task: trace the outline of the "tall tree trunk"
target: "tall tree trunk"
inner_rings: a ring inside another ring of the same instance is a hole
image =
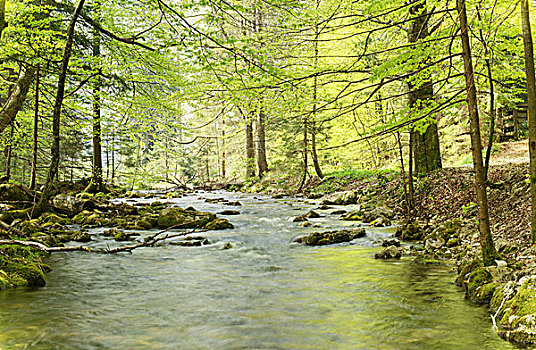
[[[38,217],[47,209],[49,205],[48,201],[53,194],[54,180],[58,174],[60,155],[60,127],[61,113],[65,90],[65,85],[69,62],[72,52],[73,39],[76,22],[84,5],[85,0],[80,0],[72,16],[67,33],[65,48],[63,54],[61,69],[59,75],[57,92],[53,112],[53,119],[52,117],[53,126],[52,130],[53,140],[51,148],[51,161],[44,189],[38,202],[34,207],[32,211],[32,217]]]
[[[437,123],[434,119],[428,126],[425,133],[415,132],[413,145],[414,163],[416,173],[426,173],[438,169],[442,167]],[[410,7],[410,15],[416,18],[411,22],[408,34],[408,43],[415,43],[426,38],[429,34],[428,29],[429,16],[424,15],[427,13],[426,0],[423,0]],[[412,82],[408,82],[409,94],[409,107],[412,109],[419,109],[434,102],[433,80],[429,77],[423,82],[416,84]]]
[[[490,104],[489,108],[490,122],[490,129],[487,148],[486,152],[484,165],[485,171],[485,178],[487,182],[492,147],[494,142],[495,130],[496,113],[495,106],[495,98],[493,77],[491,68],[492,62],[491,62],[489,46],[484,36],[482,29],[480,27],[479,32],[480,40],[484,47],[485,64],[487,69],[487,75],[490,93]],[[480,11],[477,7],[477,16],[479,21],[483,21],[480,12]]]
[[[265,131],[266,117],[263,106],[261,107],[257,115],[257,157],[258,175],[262,178],[268,170],[267,160],[266,155],[266,136]]]
[[[311,144],[311,150],[313,163],[317,176],[322,179],[324,175],[320,166],[317,153],[316,140],[316,122],[312,121]]]
[[[486,266],[492,265],[495,259],[498,255],[495,249],[490,229],[490,221],[489,217],[485,175],[482,157],[482,149],[476,90],[474,79],[474,74],[468,29],[465,0],[457,0],[457,8],[459,15],[461,34],[462,48],[462,52],[464,63],[465,77],[467,93],[467,102],[470,120],[471,140],[473,163],[475,174],[475,189],[478,205],[480,241],[483,261]]]
[[[414,187],[413,164],[414,159],[413,150],[414,137],[415,133],[413,128],[411,128],[409,137],[410,137],[409,143],[408,158],[408,188],[409,208],[409,212],[410,218],[412,217],[415,204],[414,197]]]
[[[313,79],[313,109],[311,127],[311,145],[312,159],[315,170],[318,177],[322,179],[324,175],[321,169],[318,159],[316,144],[316,137],[317,129],[316,125],[317,111],[318,84],[318,77],[316,74]],[[315,23],[315,39],[313,43],[314,55],[313,66],[316,71],[318,64],[318,57],[319,51],[318,47],[319,31],[318,25],[319,24]],[[319,2],[317,0],[317,10],[319,6]]]
[[[532,202],[531,219],[531,242],[536,243],[536,83],[533,44],[529,12],[529,0],[521,0],[521,9],[522,27],[524,47],[527,84],[529,127],[529,144],[530,166],[530,173],[531,195]]]
[[[10,131],[9,138],[6,150],[6,155],[5,178],[4,176],[5,182],[9,182],[11,175],[11,163],[12,155],[14,127],[14,120],[10,125]],[[8,96],[11,96],[12,92],[12,87],[11,83],[13,79],[14,73],[14,69],[8,69],[8,76],[7,80],[9,83]]]
[[[308,173],[308,122],[307,117],[306,115],[304,120],[303,135],[303,176],[297,191],[299,193],[301,192],[304,186],[307,179]]]
[[[0,133],[15,120],[17,114],[21,108],[27,96],[27,94],[32,83],[36,68],[28,65],[21,68],[15,88],[0,112]]]
[[[6,182],[10,182],[9,181],[11,177],[11,163],[12,157],[13,143],[14,131],[14,127],[13,122],[10,127],[9,141],[8,142],[7,148],[6,165],[5,172],[5,176],[4,178]]]
[[[3,30],[7,27],[8,24],[7,23],[5,19],[5,10],[6,0],[0,0],[0,38],[1,40]]]
[[[40,65],[38,64],[36,68],[35,97],[34,113],[33,128],[33,134],[32,157],[31,175],[30,184],[30,189],[36,189],[37,173],[37,163],[38,141],[38,133],[39,111],[39,102],[40,80]]]
[[[223,118],[222,116],[222,129],[221,133],[222,137],[222,148],[221,169],[221,176],[224,181],[226,177],[226,141],[225,137],[226,137],[225,125],[226,125],[224,116]]]
[[[93,101],[93,112],[92,135],[93,157],[92,177],[88,187],[84,190],[90,193],[105,192],[106,190],[103,179],[101,127],[101,81],[100,72],[101,68],[100,59],[100,33],[95,27],[93,30],[92,54],[97,74],[93,81],[93,91],[92,95]],[[100,19],[100,1],[98,0],[95,3],[95,19],[98,23]]]
[[[244,115],[246,122],[245,128],[246,138],[246,178],[251,178],[255,177],[255,148],[254,144],[253,123],[252,118]]]

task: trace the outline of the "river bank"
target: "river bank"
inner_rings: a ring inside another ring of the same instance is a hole
[[[358,177],[333,177],[310,183],[306,193],[312,197],[322,197],[341,203],[374,206],[386,206],[395,210],[401,226],[397,234],[401,240],[422,242],[425,249],[414,260],[420,263],[437,263],[447,261],[456,263],[458,275],[455,282],[465,288],[467,298],[479,304],[487,304],[494,323],[500,336],[518,344],[536,344],[536,262],[536,249],[530,243],[530,205],[529,184],[527,180],[528,168],[526,164],[508,164],[490,168],[488,194],[491,225],[496,247],[501,256],[494,266],[484,267],[481,261],[477,222],[477,207],[474,202],[473,173],[469,168],[451,168],[438,171],[427,177],[417,178],[415,185],[415,207],[408,213],[402,177],[395,173]]]

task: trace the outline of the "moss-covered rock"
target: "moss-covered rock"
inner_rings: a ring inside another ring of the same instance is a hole
[[[119,231],[115,234],[114,239],[117,241],[127,241],[131,240],[131,236],[126,233],[122,231]]]
[[[19,185],[11,184],[0,184],[0,202],[5,202],[28,201],[33,201],[30,190]]]
[[[456,284],[461,286],[465,284],[470,273],[474,270],[483,266],[482,261],[475,259],[476,260],[471,260],[466,262],[458,267],[458,277],[457,277],[455,282]]]
[[[407,224],[397,229],[396,236],[397,237],[403,240],[410,241],[419,241],[423,240],[426,234],[426,230],[416,221]]]
[[[491,302],[492,306],[498,309],[499,331],[500,336],[516,343],[525,344],[536,344],[536,282],[534,278],[528,278],[515,289],[512,283],[507,284],[502,290],[496,290]],[[502,305],[501,309],[498,308]]]
[[[492,284],[492,276],[488,270],[482,267],[479,267],[471,272],[469,275],[466,287],[466,297],[476,302],[490,302],[494,289],[490,291],[488,289],[485,293],[483,290],[484,286],[488,284]],[[493,288],[497,287],[495,285]]]
[[[490,302],[493,296],[496,289],[501,287],[501,284],[497,282],[491,282],[483,285],[474,292],[471,298],[474,302],[481,304],[486,304]]]
[[[41,223],[50,223],[63,225],[67,225],[71,224],[71,220],[66,216],[49,213],[42,216],[39,219]]]
[[[379,252],[374,255],[375,260],[376,259],[400,259],[402,255],[402,254],[399,248],[395,246],[389,246],[385,248],[384,248]]]
[[[3,287],[26,286],[44,286],[46,283],[44,278],[44,274],[38,264],[27,261],[22,261],[0,256],[0,271],[3,271],[0,275],[3,282],[0,283]]]
[[[234,225],[229,222],[228,220],[221,218],[217,218],[207,224],[206,224],[204,228],[210,230],[216,230],[233,229]]]
[[[362,210],[358,209],[350,212],[346,214],[341,218],[342,220],[351,221],[359,221],[363,219],[364,212]]]
[[[181,208],[173,207],[171,208],[167,208],[160,211],[157,224],[159,228],[165,229],[170,227],[185,228],[202,228],[208,223],[216,219],[216,214],[205,212],[201,212],[194,210],[186,210]]]
[[[57,236],[49,234],[43,232],[39,232],[37,233],[32,235],[31,238],[34,241],[39,242],[47,246],[48,247],[58,247],[63,246],[62,242]]]
[[[435,259],[425,254],[418,254],[413,258],[412,262],[414,263],[426,265],[436,264],[440,264],[444,262],[441,260]]]
[[[344,242],[348,242],[358,238],[364,237],[366,233],[364,228],[358,228],[360,229],[348,230],[333,231],[319,232],[314,232],[308,235],[298,237],[294,240],[295,242],[313,246],[318,245],[326,245],[340,243]]]
[[[75,231],[70,235],[70,239],[73,241],[80,242],[89,242],[91,241],[91,237],[89,233],[80,231]]]

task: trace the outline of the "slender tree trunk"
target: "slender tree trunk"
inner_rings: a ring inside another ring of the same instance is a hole
[[[76,23],[84,4],[85,0],[80,0],[72,16],[67,33],[65,49],[64,49],[61,68],[58,80],[58,87],[53,112],[53,129],[52,127],[53,140],[51,148],[51,161],[44,189],[38,203],[33,207],[32,217],[39,217],[49,206],[48,200],[52,196],[54,185],[54,180],[58,173],[60,157],[60,123],[62,106],[65,90],[65,85],[68,67],[72,51],[74,32]]]
[[[489,86],[490,90],[490,108],[489,112],[490,116],[490,130],[487,148],[485,159],[485,179],[487,182],[488,176],[490,159],[495,135],[495,122],[496,118],[495,101],[494,85],[492,75],[491,64],[490,59],[485,59],[487,69]]]
[[[399,152],[401,167],[401,173],[403,185],[404,196],[406,203],[406,209],[409,216],[411,209],[410,205],[408,192],[407,179],[405,170],[404,165],[403,151],[403,147],[401,141],[401,136],[399,132],[398,131],[396,135],[397,137],[397,141],[399,148]]]
[[[268,170],[267,160],[266,155],[266,136],[265,131],[266,117],[263,106],[261,107],[257,115],[257,157],[258,175],[262,178]]]
[[[489,46],[484,36],[482,29],[480,27],[479,32],[480,40],[484,47],[484,51],[485,63],[487,70],[488,80],[490,92],[490,104],[489,108],[490,122],[490,129],[488,143],[486,152],[484,165],[485,171],[485,178],[487,182],[488,176],[489,167],[491,152],[494,140],[495,132],[496,113],[495,106],[495,98],[493,77],[491,68],[492,62],[491,62]],[[482,22],[480,11],[477,7],[477,12],[478,20]]]
[[[413,162],[414,158],[413,153],[413,149],[414,137],[415,133],[412,127],[410,130],[410,138],[408,154],[408,186],[409,210],[409,214],[411,218],[415,204],[414,199],[414,187],[413,166]]]
[[[115,178],[115,129],[112,129],[112,140],[111,159],[111,183],[114,184]]]
[[[521,0],[521,9],[522,27],[524,47],[527,84],[529,128],[529,144],[530,166],[530,173],[531,195],[532,202],[531,219],[531,242],[536,243],[536,84],[533,43],[531,29],[529,10],[529,0]]]
[[[498,255],[495,249],[490,229],[490,221],[489,217],[485,175],[482,157],[482,149],[476,90],[474,79],[474,74],[468,29],[465,0],[457,0],[457,8],[459,16],[461,30],[462,52],[464,63],[465,76],[467,92],[467,101],[470,119],[471,141],[473,161],[473,165],[475,173],[475,189],[478,205],[480,241],[483,261],[486,266],[492,265],[495,259]]]
[[[301,192],[304,186],[307,179],[308,173],[308,124],[307,115],[304,120],[303,135],[303,176],[297,191],[299,193]]]
[[[26,66],[21,68],[15,88],[0,112],[0,133],[15,120],[17,114],[21,108],[27,96],[27,94],[32,83],[36,68],[30,66]]]
[[[251,178],[255,177],[255,149],[254,145],[253,126],[253,122],[251,117],[244,116],[246,120],[245,133],[246,131],[246,178]]]
[[[36,189],[37,173],[37,163],[38,141],[38,133],[39,111],[39,103],[40,81],[40,65],[38,64],[36,69],[35,96],[34,114],[33,127],[33,135],[32,158],[31,176],[30,183],[30,189]]]
[[[312,159],[315,170],[318,177],[322,179],[324,175],[321,169],[318,159],[316,144],[316,137],[317,129],[316,125],[317,111],[318,84],[318,78],[316,74],[313,79],[313,109],[311,127],[311,145]],[[315,39],[313,43],[314,55],[313,67],[316,70],[318,66],[318,56],[319,52],[318,48],[319,30],[318,25],[319,24],[315,23]],[[317,0],[317,10],[319,6],[319,2]]]
[[[93,160],[92,177],[90,183],[85,191],[90,193],[105,192],[106,190],[103,179],[102,153],[101,124],[101,81],[100,72],[101,68],[100,59],[100,34],[98,30],[94,28],[93,31],[92,54],[97,74],[93,81],[93,94],[92,92],[93,104],[92,143],[93,149]],[[98,22],[100,18],[100,1],[95,1],[95,18]]]
[[[311,136],[311,149],[313,164],[317,175],[320,179],[324,178],[324,175],[320,166],[317,153],[316,140],[316,122],[313,121]]]
[[[5,19],[5,10],[6,0],[0,0],[0,38],[1,40],[3,30],[7,27],[8,24],[7,23]]]
[[[415,170],[418,173],[426,173],[438,169],[442,167],[437,123],[434,119],[428,126],[425,133],[415,132],[413,147]],[[414,43],[427,38],[429,34],[428,29],[429,16],[424,15],[427,13],[425,0],[410,7],[410,15],[416,18],[411,22],[408,34],[408,43]],[[409,96],[409,107],[412,109],[420,109],[433,103],[434,99],[433,82],[430,76],[424,82],[414,83],[408,80]]]
[[[5,172],[5,176],[4,178],[6,182],[10,182],[9,181],[11,177],[11,166],[12,154],[13,144],[14,130],[14,126],[12,123],[10,127],[9,141],[7,147],[6,165]]]
[[[223,118],[222,116],[222,129],[221,133],[222,137],[222,149],[221,168],[221,175],[223,180],[225,180],[226,176],[226,141],[225,137],[226,137],[225,125],[226,125],[224,116]]]

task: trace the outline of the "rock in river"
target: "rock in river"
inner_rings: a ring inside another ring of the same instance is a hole
[[[160,211],[157,224],[159,228],[165,229],[174,226],[181,228],[201,228],[216,218],[215,214],[207,212],[201,212],[194,210],[187,210],[175,207],[167,208]]]
[[[400,249],[394,246],[388,246],[378,253],[374,254],[375,259],[400,259],[401,257],[401,253]]]
[[[348,230],[331,231],[321,232],[314,232],[308,235],[298,237],[293,241],[307,245],[326,245],[351,241],[357,238],[364,237],[366,233],[364,228],[358,228],[360,229]]]

